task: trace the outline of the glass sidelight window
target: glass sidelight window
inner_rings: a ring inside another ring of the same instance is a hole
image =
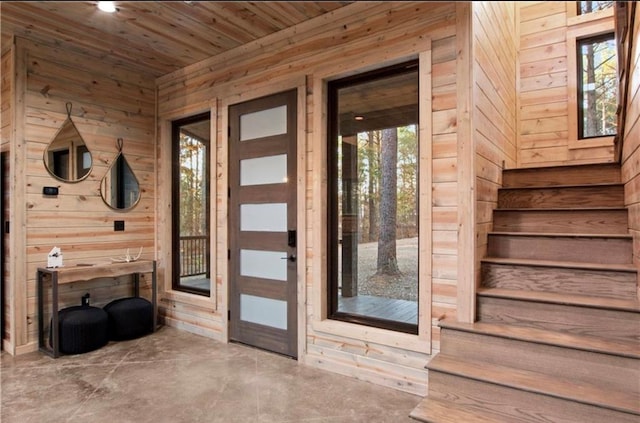
[[[329,164],[328,232],[329,318],[417,334],[418,298],[418,123],[418,62],[412,61],[383,69],[330,82],[328,86],[329,116]]]
[[[209,295],[211,287],[210,260],[211,247],[210,242],[210,165],[209,161],[211,144],[210,123],[210,113],[200,115],[173,122],[172,129],[173,150],[172,155],[172,198],[173,210],[172,235],[173,274],[172,289],[204,295]]]

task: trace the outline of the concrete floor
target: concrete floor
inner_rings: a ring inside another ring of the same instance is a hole
[[[169,327],[162,327],[157,332],[136,340],[110,343],[101,349],[85,354],[65,356],[55,359],[38,352],[15,357],[2,352],[0,371],[1,385],[0,396],[1,400],[0,421],[4,423],[56,423],[80,421],[90,423],[160,422],[254,423],[296,422],[321,423],[389,423],[416,422],[407,416],[420,401],[419,397],[306,366],[288,358],[236,344],[225,344]]]

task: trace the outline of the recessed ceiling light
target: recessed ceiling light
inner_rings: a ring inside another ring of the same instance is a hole
[[[116,11],[117,10],[114,2],[112,1],[98,1],[98,8],[103,11],[105,12],[112,13]]]
[[[364,116],[360,115],[356,115],[355,117],[354,115],[354,120],[359,121],[360,121],[364,120]]]

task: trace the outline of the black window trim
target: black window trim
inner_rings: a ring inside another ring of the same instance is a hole
[[[327,170],[328,174],[327,193],[327,279],[327,289],[328,301],[327,318],[340,321],[415,335],[419,333],[417,324],[413,324],[354,314],[338,311],[338,240],[335,235],[338,231],[337,182],[337,155],[335,149],[339,133],[337,114],[338,108],[338,90],[359,83],[366,82],[415,71],[419,65],[419,60],[414,59],[401,63],[328,82],[327,89],[328,124],[327,153]]]
[[[577,122],[578,126],[577,131],[577,137],[578,141],[596,139],[610,137],[615,137],[617,133],[605,135],[584,136],[584,109],[582,105],[583,103],[584,87],[582,81],[583,68],[582,45],[588,43],[593,43],[612,40],[615,40],[615,32],[607,32],[605,33],[584,37],[576,39],[576,62],[577,66],[576,73],[577,77],[576,79],[577,97],[576,101],[577,115]]]
[[[172,290],[210,297],[211,295],[211,289],[207,289],[187,286],[180,284],[180,270],[181,265],[180,261],[179,246],[180,231],[179,227],[180,215],[180,210],[178,206],[180,203],[180,189],[175,189],[180,177],[180,145],[179,140],[180,128],[185,125],[211,119],[211,112],[206,112],[172,121],[171,126],[172,153],[171,160],[171,180],[172,192],[171,197],[173,206],[172,209],[172,239],[171,243],[172,253]],[[211,198],[208,194],[206,208],[207,226],[211,232],[210,212]],[[207,156],[205,174],[208,181],[210,180],[210,160]],[[211,256],[210,246],[207,244],[207,269],[211,270],[210,256]],[[209,153],[211,147],[210,142],[207,146],[207,153]],[[211,186],[208,182],[207,186]]]

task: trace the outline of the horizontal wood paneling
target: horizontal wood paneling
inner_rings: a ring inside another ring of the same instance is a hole
[[[457,165],[456,41],[455,8],[452,3],[426,3],[420,2],[392,3],[380,2],[364,4],[355,3],[324,17],[298,25],[295,30],[287,30],[158,79],[158,93],[161,128],[168,129],[162,122],[182,115],[193,105],[206,105],[210,98],[218,98],[219,109],[217,127],[222,128],[226,118],[224,105],[275,92],[298,79],[306,80],[306,140],[304,148],[305,201],[303,209],[307,223],[305,237],[307,241],[305,277],[308,322],[316,321],[322,313],[324,290],[322,248],[314,248],[324,235],[318,218],[323,212],[317,209],[323,194],[319,179],[324,171],[322,158],[324,125],[322,117],[315,112],[324,100],[321,86],[315,81],[343,76],[417,56],[423,49],[427,39],[431,39],[431,83],[433,115],[432,142],[426,157],[437,156],[432,163],[433,196],[432,221],[435,232],[428,250],[433,252],[433,267],[445,289],[438,291],[438,301],[433,307],[441,305],[455,314],[457,263],[456,243],[457,225]],[[384,336],[369,338],[361,333],[376,333],[376,329],[360,327],[334,332],[332,324],[316,326],[308,324],[303,360],[314,365],[416,393],[426,393],[426,374],[423,367],[427,360],[428,343],[418,352],[412,345],[391,347],[383,342]],[[171,324],[182,325],[224,340],[226,320],[221,317],[226,308],[226,250],[227,228],[224,216],[226,208],[226,135],[219,129],[217,159],[218,252],[217,303],[206,309],[191,306],[186,296],[164,297],[161,303],[162,312]],[[160,179],[166,176],[167,157],[162,155]],[[165,233],[159,233],[160,245],[164,245]],[[183,314],[175,313],[175,307],[183,308]],[[162,142],[167,143],[167,136],[161,134]],[[382,352],[372,357],[372,351]]]
[[[294,25],[344,6],[349,2],[172,2],[156,2],[118,1],[118,13],[110,14],[97,11],[95,2],[72,3],[68,2],[51,3],[43,2],[3,2],[0,6],[2,13],[2,51],[13,35],[45,41],[56,39],[56,45],[66,51],[75,51],[90,56],[94,62],[123,65],[152,77],[161,76]]]
[[[25,256],[26,276],[26,298],[17,301],[26,301],[27,326],[16,322],[16,330],[25,335],[25,345],[37,344],[35,277],[37,267],[45,266],[49,250],[56,245],[63,251],[65,266],[106,261],[124,255],[127,249],[137,252],[143,246],[142,258],[155,259],[155,168],[154,153],[155,90],[153,78],[113,66],[99,65],[91,58],[23,39],[18,39],[19,51],[27,67],[20,70],[25,78],[23,133],[25,138],[25,184],[21,190],[26,210],[26,226],[24,251],[13,253]],[[89,178],[77,183],[66,183],[52,177],[43,165],[44,152],[67,117],[66,103],[71,103],[71,118],[92,155],[93,165]],[[117,138],[124,138],[123,153],[140,184],[141,200],[132,210],[124,212],[112,210],[104,203],[100,194],[100,182],[118,153]],[[78,304],[80,296],[89,289],[102,304],[127,293],[119,280],[103,282],[90,288],[77,283],[63,289],[61,307]],[[59,196],[46,198],[41,192],[44,186],[59,187]],[[113,220],[125,220],[125,231],[116,233],[113,229]]]
[[[634,239],[634,263],[640,266],[640,41],[638,37],[640,30],[640,9],[635,5],[635,26],[628,28],[629,33],[635,34],[633,47],[630,54],[628,78],[628,92],[625,131],[622,154],[622,180],[625,184],[625,204],[629,210],[629,229]],[[640,287],[637,293],[640,297]],[[631,8],[630,3],[626,7]]]
[[[608,162],[613,160],[611,148],[599,146],[577,147],[577,141],[569,138],[576,132],[571,130],[572,121],[569,107],[574,107],[576,103],[570,103],[569,80],[572,70],[567,67],[575,61],[569,56],[577,54],[570,47],[567,32],[571,29],[566,20],[571,16],[567,9],[572,2],[540,2],[517,2],[519,18],[519,83],[517,88],[519,93],[518,144],[517,167],[529,167]]]
[[[479,260],[485,256],[487,245],[487,234],[492,228],[492,210],[497,207],[497,191],[502,183],[502,169],[515,167],[517,163],[517,103],[516,96],[517,60],[516,13],[515,5],[510,2],[474,2],[472,7],[474,36],[473,65],[474,84],[473,89],[473,124],[475,184],[475,260],[472,277],[476,287],[479,283],[480,272]]]

